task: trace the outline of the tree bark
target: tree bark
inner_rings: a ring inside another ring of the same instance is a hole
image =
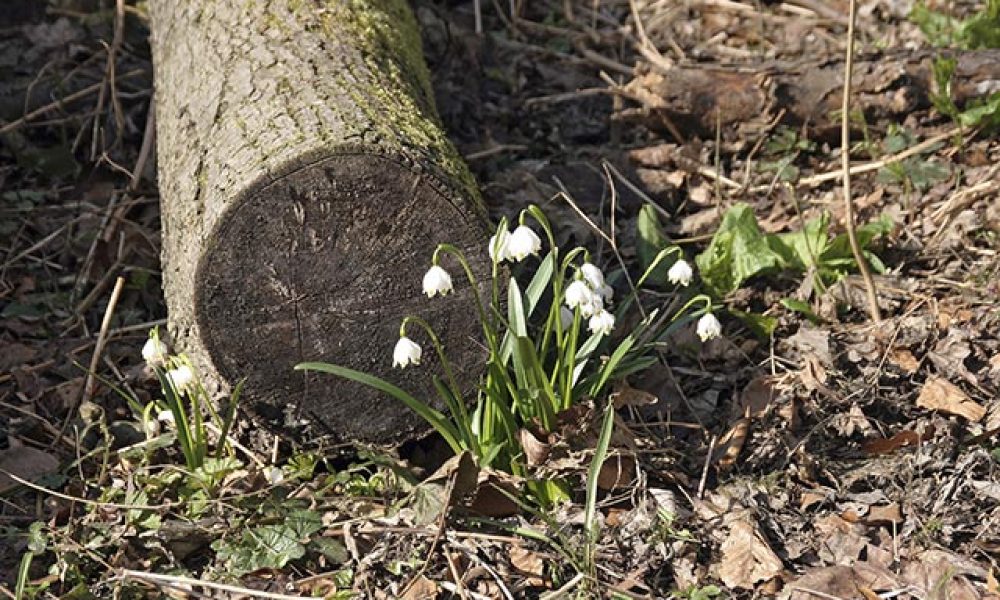
[[[362,386],[330,376],[292,371],[300,361],[330,361],[381,376],[427,400],[435,397],[427,368],[436,369],[433,353],[419,331],[407,332],[425,347],[425,369],[392,370],[391,357],[402,316],[419,313],[437,329],[464,385],[474,381],[482,361],[469,285],[454,262],[443,263],[455,276],[456,294],[431,301],[421,296],[421,278],[438,243],[450,242],[466,252],[481,283],[488,279],[485,215],[473,178],[440,127],[414,16],[404,0],[201,0],[197,2],[154,0],[151,7],[163,245],[163,282],[173,340],[192,359],[202,376],[225,392],[246,377],[244,397],[255,412],[296,422],[305,417],[344,438],[394,442],[426,427],[397,401]]]
[[[825,138],[838,133],[844,65],[842,59],[818,63],[763,65],[758,68],[739,70],[708,66],[678,67],[666,72],[651,65],[643,66],[643,72],[625,86],[621,92],[642,104],[643,109],[627,109],[618,117],[638,121],[654,129],[675,131],[683,135],[714,136],[717,127],[722,127],[724,133],[736,124],[743,130],[765,129],[777,117],[791,125],[805,125],[814,137]],[[957,66],[951,80],[952,98],[959,107],[976,98],[1000,90],[1000,50],[991,49],[960,52],[926,51],[859,58],[855,61],[852,105],[863,111],[870,124],[880,119],[900,119],[916,110],[928,108],[936,86],[932,65],[938,55],[954,57]]]

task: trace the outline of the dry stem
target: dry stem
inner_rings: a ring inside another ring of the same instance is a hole
[[[841,120],[842,145],[841,151],[846,229],[852,251],[865,285],[871,318],[875,323],[881,320],[875,285],[866,260],[858,243],[855,230],[855,214],[851,188],[850,151],[850,99],[857,6],[857,0],[851,0],[848,25]]]

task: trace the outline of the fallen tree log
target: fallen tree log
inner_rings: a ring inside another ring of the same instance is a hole
[[[449,241],[465,251],[482,282],[487,274],[485,213],[472,177],[441,129],[415,20],[405,0],[360,0],[243,2],[154,0],[151,4],[151,37],[155,71],[159,186],[161,195],[163,284],[174,343],[189,355],[202,375],[225,392],[246,377],[245,398],[256,412],[288,420],[306,418],[345,438],[394,442],[425,426],[397,401],[356,384],[330,376],[292,371],[300,361],[329,361],[384,377],[426,400],[436,397],[426,369],[392,370],[390,361],[402,316],[419,313],[436,327],[463,382],[472,383],[482,362],[469,287],[455,273],[456,293],[432,302],[421,296],[420,281],[437,244]],[[433,352],[424,352],[428,368],[435,368]]]
[[[676,67],[668,71],[646,63],[640,67],[641,73],[618,91],[640,104],[641,108],[627,108],[617,115],[619,119],[637,121],[651,128],[682,135],[713,136],[719,125],[726,132],[736,125],[745,132],[765,128],[777,118],[791,125],[805,125],[813,136],[821,139],[839,134],[839,113],[843,80],[843,60],[832,60],[820,63],[779,64],[739,69],[697,65]],[[931,94],[937,91],[932,62],[939,56],[949,56],[957,62],[951,81],[952,98],[960,108],[971,100],[1000,90],[1000,49],[960,52],[929,51],[862,57],[855,61],[852,89],[852,107],[864,111],[869,124],[881,119],[900,120],[913,111],[931,107]]]

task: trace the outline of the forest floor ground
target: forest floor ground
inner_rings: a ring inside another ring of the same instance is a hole
[[[757,269],[738,255],[724,267],[737,280],[719,294],[725,335],[701,344],[688,324],[665,341],[662,364],[618,384],[617,472],[601,482],[599,538],[590,542],[580,526],[587,448],[568,472],[573,501],[547,514],[523,509],[485,520],[447,511],[426,523],[411,502],[426,442],[396,449],[329,447],[275,437],[273,447],[247,449],[262,460],[190,478],[170,445],[150,448],[150,435],[112,384],[145,406],[160,390],[138,353],[150,328],[166,323],[159,271],[159,213],[149,113],[152,75],[143,10],[130,6],[117,18],[113,2],[10,0],[0,12],[0,470],[0,595],[49,598],[306,596],[404,598],[609,597],[981,598],[1000,595],[1000,145],[985,119],[958,127],[934,91],[893,66],[922,55],[925,65],[969,42],[956,32],[984,7],[974,2],[933,2],[921,21],[902,0],[864,0],[858,15],[858,55],[891,71],[853,114],[852,171],[858,224],[888,223],[871,242],[881,321],[870,318],[863,284],[836,237],[844,232],[838,121],[796,119],[841,92],[839,75],[814,98],[789,98],[768,86],[785,72],[808,76],[842,59],[846,40],[847,1],[736,2],[728,0],[483,3],[482,33],[477,34],[472,4],[415,3],[444,125],[476,176],[493,217],[512,216],[532,202],[546,210],[561,243],[600,248],[599,261],[640,273],[650,235],[679,244],[691,262],[713,242],[728,210],[746,203],[757,226],[736,235],[802,234],[830,251],[800,269]],[[750,74],[770,101],[749,117],[726,103],[732,73]],[[116,278],[126,277],[96,363],[90,365]],[[716,95],[693,92],[677,70],[710,74]],[[670,306],[674,292],[652,289],[640,297],[647,307]],[[81,404],[88,367],[100,376],[96,393]],[[424,484],[430,503],[451,500]],[[230,589],[206,587],[197,580],[223,581]]]

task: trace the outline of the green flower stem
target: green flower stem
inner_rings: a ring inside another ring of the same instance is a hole
[[[577,247],[568,253],[559,269],[553,275],[552,281],[553,297],[552,306],[546,324],[539,353],[542,357],[548,347],[549,339],[554,330],[556,338],[556,343],[559,348],[563,348],[563,334],[560,313],[560,308],[564,300],[563,295],[566,273],[573,260],[582,253],[586,256],[586,252],[583,248]]]
[[[478,282],[473,273],[470,266],[463,253],[456,246],[449,244],[440,244],[435,250],[432,259],[433,264],[438,264],[439,254],[443,252],[453,255],[458,261],[462,267],[470,283],[475,302],[476,307],[480,317],[487,342],[491,352],[496,350],[496,332],[492,326],[492,322],[487,319],[487,315],[478,290]]]
[[[403,319],[400,328],[400,335],[405,337],[405,329],[408,324],[413,323],[420,327],[427,333],[444,369],[446,378],[454,396],[456,406],[449,406],[467,443],[476,456],[480,455],[477,438],[471,429],[471,420],[466,406],[449,361],[446,355],[442,344],[431,326],[422,318],[414,316],[408,316]],[[447,398],[445,398],[446,403],[452,404]]]

